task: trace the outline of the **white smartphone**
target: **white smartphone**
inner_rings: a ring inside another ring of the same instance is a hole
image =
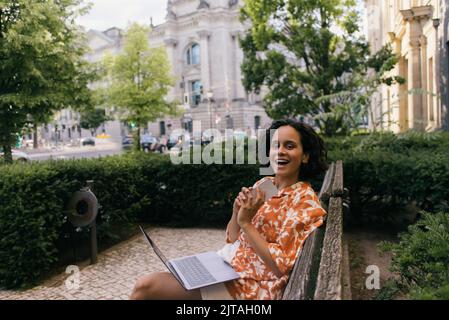
[[[269,200],[270,199],[274,196],[278,194],[278,189],[270,179],[267,179],[258,186],[265,194],[265,201]],[[253,197],[256,197],[257,195],[257,191],[255,187],[254,189],[253,187],[252,192]]]

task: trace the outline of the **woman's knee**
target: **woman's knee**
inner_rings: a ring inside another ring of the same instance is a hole
[[[157,298],[157,290],[158,284],[160,277],[158,277],[158,273],[152,273],[142,277],[137,280],[134,287],[133,291],[131,295],[131,299],[141,300],[142,299],[148,299]]]

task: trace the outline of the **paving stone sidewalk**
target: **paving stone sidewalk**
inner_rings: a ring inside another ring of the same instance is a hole
[[[63,300],[67,299],[74,300],[94,299],[107,300],[127,300],[136,280],[141,276],[154,271],[167,271],[163,264],[150,248],[142,236],[138,235],[107,250],[98,255],[98,262],[94,265],[87,265],[84,269],[80,263],[79,289],[70,288],[74,282],[65,281],[74,274],[63,273],[50,278],[40,285],[25,291],[0,290],[0,300]],[[154,240],[169,259],[211,250],[218,250],[224,245],[225,237],[225,230],[211,229],[181,229],[159,228],[147,228]],[[66,282],[70,285],[67,288]]]

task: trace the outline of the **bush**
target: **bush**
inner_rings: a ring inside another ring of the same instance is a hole
[[[73,193],[85,185],[85,180],[94,180],[93,190],[101,206],[97,220],[99,243],[117,237],[113,227],[118,225],[124,228],[137,221],[183,227],[195,226],[224,227],[231,216],[233,200],[243,186],[251,186],[259,177],[257,165],[173,165],[168,156],[140,153],[130,153],[125,155],[105,158],[62,161],[53,161],[23,165],[0,166],[0,247],[0,286],[15,287],[33,283],[48,272],[58,261],[58,243],[63,242],[67,235],[68,223],[64,215],[64,207]],[[448,208],[449,190],[449,153],[443,146],[448,146],[448,135],[443,133],[427,136],[420,134],[411,133],[401,136],[385,135],[361,136],[326,140],[330,161],[342,159],[344,164],[344,185],[350,192],[351,216],[349,221],[384,220],[395,218],[404,207],[412,202],[422,209],[444,211]],[[319,189],[321,178],[311,182],[315,189]],[[86,239],[89,235],[84,231],[83,235]]]
[[[431,211],[449,211],[449,148],[440,147],[449,144],[449,136],[443,133],[429,134],[408,133],[403,135],[383,134],[375,134],[363,137],[351,137],[338,140],[334,139],[325,140],[329,150],[329,160],[343,159],[344,168],[344,184],[349,190],[351,209],[351,221],[366,222],[378,221],[382,222],[391,221],[400,222],[399,216],[404,216],[411,205],[422,210]]]
[[[382,243],[381,248],[385,251],[390,251],[393,253],[392,264],[392,271],[398,273],[402,277],[398,281],[399,285],[409,298],[416,299],[449,299],[449,213],[445,213],[441,212],[432,214],[423,212],[422,217],[416,224],[409,226],[407,233],[400,234],[400,243]]]
[[[325,138],[327,149],[331,152],[336,151],[347,150],[353,152],[385,151],[397,154],[409,154],[413,152],[419,151],[423,152],[428,151],[434,153],[439,153],[449,154],[449,132],[443,132],[427,133],[412,131],[399,134],[394,134],[390,132],[372,133],[368,135],[338,138]]]
[[[2,202],[0,209],[0,286],[15,287],[33,284],[58,263],[58,244],[63,243],[70,228],[64,213],[65,206],[73,193],[84,186],[86,180],[94,180],[93,191],[97,197],[101,206],[97,220],[99,242],[116,237],[111,226],[117,225],[126,226],[137,221],[178,226],[201,226],[224,227],[229,219],[232,211],[232,203],[242,185],[252,185],[258,177],[258,167],[254,165],[237,165],[233,166],[219,165],[173,165],[168,157],[154,154],[139,153],[106,158],[63,161],[53,161],[0,167],[0,198]],[[80,237],[89,238],[86,230]]]

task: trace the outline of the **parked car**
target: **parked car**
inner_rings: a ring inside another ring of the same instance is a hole
[[[91,137],[87,137],[89,138],[85,138],[81,139],[81,142],[82,146],[91,145],[91,146],[95,146],[95,139]]]
[[[140,142],[142,150],[146,151],[147,152],[151,151],[155,144],[159,143],[158,142],[157,138],[148,134],[141,135]]]
[[[208,145],[208,144],[213,142],[214,140],[214,136],[209,134],[203,133],[201,143],[201,145]]]
[[[133,145],[134,141],[134,138],[130,135],[128,135],[122,138],[122,148],[125,149],[131,149]]]
[[[24,152],[12,149],[12,155],[13,161],[22,162],[26,162],[30,161],[30,157]],[[0,149],[0,158],[1,160],[4,156],[3,150]]]
[[[181,154],[183,146],[183,144],[180,140],[179,142],[170,148],[169,153],[173,155],[178,156]]]
[[[34,144],[34,140],[32,139],[24,139],[22,145],[22,147],[31,148],[32,148]]]
[[[166,145],[167,149],[169,150],[173,147],[179,143],[180,139],[176,139],[172,137],[170,137],[167,142]]]
[[[163,153],[165,152],[167,148],[165,140],[156,138],[156,140],[151,146],[150,151],[155,152]]]

